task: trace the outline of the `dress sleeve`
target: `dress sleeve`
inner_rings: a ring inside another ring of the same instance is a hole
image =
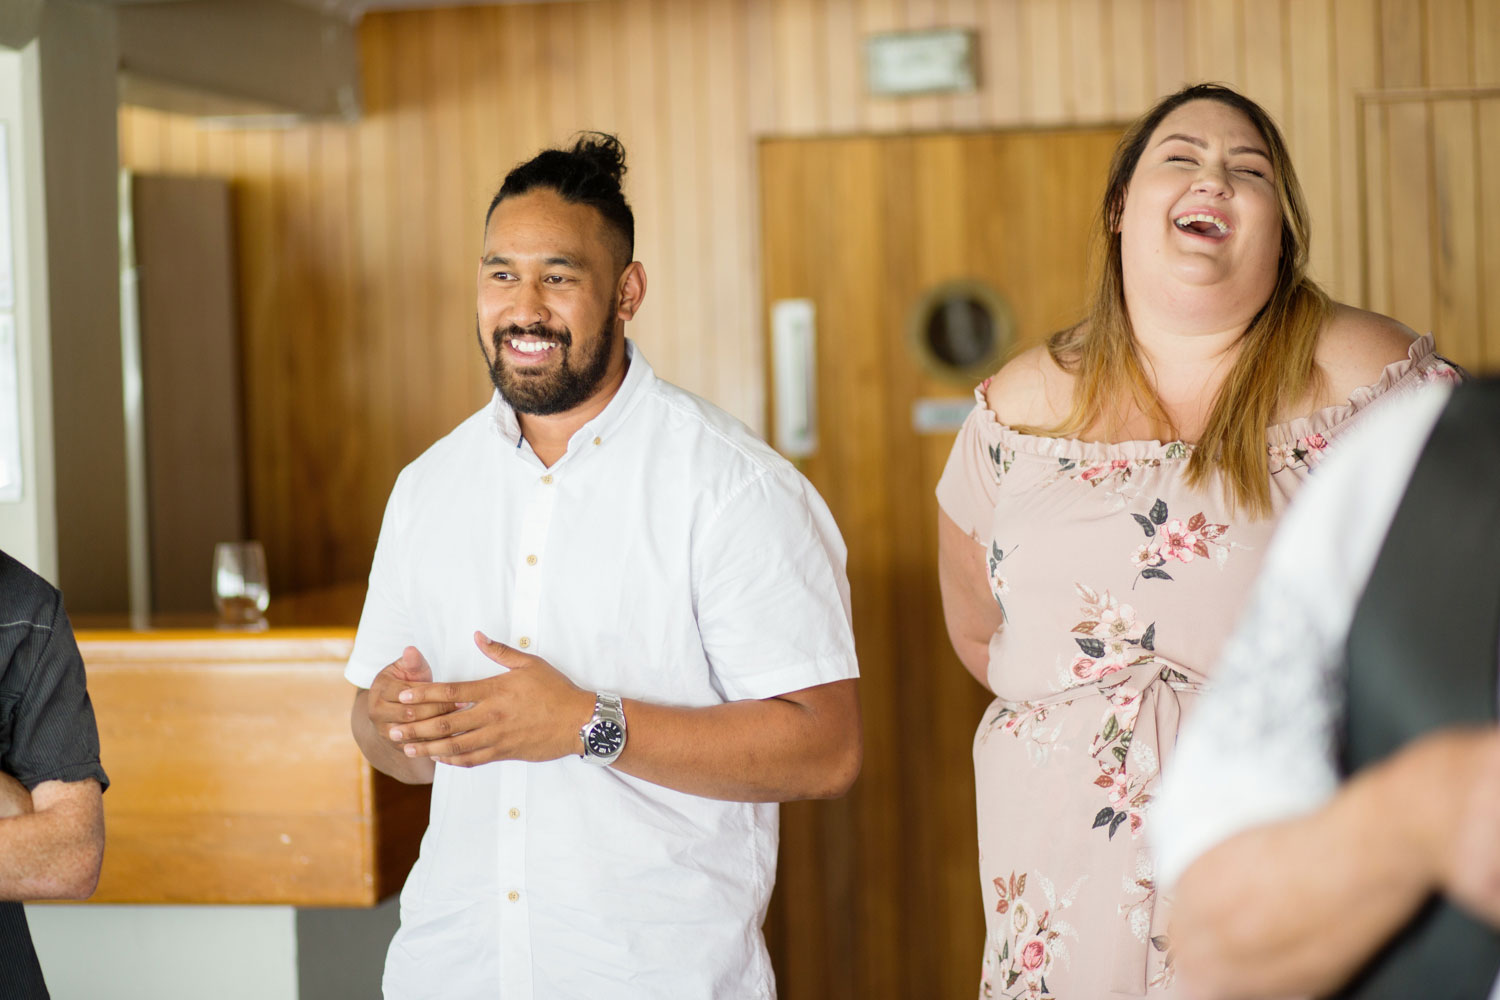
[[[991,517],[998,497],[1000,481],[1006,463],[1004,449],[997,439],[999,426],[994,416],[980,401],[962,424],[936,489],[937,498],[941,509],[969,536],[982,544],[989,542]]]
[[[1,762],[4,770],[30,789],[47,780],[74,781],[96,778],[104,788],[109,782],[101,764],[96,721],[86,687],[85,668],[68,618],[59,598],[54,605],[49,622],[43,627],[40,617],[8,669],[21,669],[25,674],[25,687],[13,709],[9,748]]]
[[[768,470],[744,486],[724,504],[695,543],[695,595],[699,634],[718,689],[727,700],[762,699],[858,675],[851,624],[849,588],[845,569],[846,549],[835,522],[820,496],[806,480],[789,467]]]
[[[386,507],[369,577],[367,592],[350,658],[345,671],[346,678],[359,687],[368,688],[380,670],[397,658],[405,647],[414,641],[410,618],[410,605],[405,585],[410,576],[410,569],[403,557],[403,540],[407,531],[402,500],[407,475],[404,471],[394,486]]]

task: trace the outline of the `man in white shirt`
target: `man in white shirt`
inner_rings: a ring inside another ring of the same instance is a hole
[[[624,151],[611,136],[585,135],[569,150],[547,150],[511,172],[490,207],[478,277],[478,334],[496,397],[400,473],[388,504],[347,677],[359,687],[351,719],[356,740],[373,765],[403,781],[434,783],[429,826],[401,899],[402,922],[386,960],[386,998],[730,998],[775,996],[761,929],[775,871],[778,801],[843,795],[860,769],[861,738],[843,542],[821,498],[792,467],[729,415],[658,378],[623,329],[642,304],[647,276],[633,256],[633,217],[620,189]]]
[[[1196,997],[1263,997],[1327,993],[1347,985],[1351,996],[1393,996],[1395,977],[1421,977],[1400,996],[1480,998],[1492,989],[1500,927],[1500,730],[1496,730],[1500,597],[1500,434],[1500,383],[1446,390],[1432,387],[1385,405],[1327,461],[1283,521],[1240,627],[1224,650],[1213,687],[1185,728],[1156,806],[1159,877],[1177,896],[1171,936],[1179,971]],[[1473,635],[1469,657],[1399,653],[1372,690],[1361,649],[1398,633],[1440,649],[1439,632],[1461,625]],[[1365,768],[1350,763],[1373,724],[1407,726],[1412,738]],[[1416,717],[1460,688],[1475,693],[1457,713],[1470,722],[1456,728]],[[1430,566],[1413,580],[1393,579],[1415,543],[1427,551]],[[1383,623],[1367,617],[1384,592],[1399,602]],[[1450,960],[1454,944],[1472,939],[1479,947]]]

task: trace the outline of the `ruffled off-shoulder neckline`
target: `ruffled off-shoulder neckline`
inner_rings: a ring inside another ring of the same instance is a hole
[[[1303,416],[1266,427],[1267,446],[1286,446],[1316,435],[1331,437],[1368,405],[1390,392],[1405,392],[1435,377],[1444,377],[1455,370],[1435,352],[1433,335],[1429,332],[1411,343],[1406,357],[1387,365],[1374,383],[1354,389],[1347,402],[1328,406]],[[984,395],[989,379],[974,389],[981,432],[988,443],[1022,453],[1081,462],[1186,459],[1194,446],[1183,441],[1131,440],[1116,442],[1086,442],[1074,438],[1042,436],[1021,432],[1001,422],[989,407]]]

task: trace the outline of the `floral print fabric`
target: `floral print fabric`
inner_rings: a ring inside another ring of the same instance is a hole
[[[1192,446],[1179,442],[1088,443],[1021,434],[999,423],[984,404],[981,385],[937,489],[941,508],[984,549],[989,588],[1006,622],[990,642],[989,686],[997,696],[980,721],[975,739],[980,881],[987,921],[979,994],[983,998],[1090,1000],[1112,994],[1176,997],[1165,903],[1158,899],[1150,854],[1151,804],[1162,765],[1171,755],[1181,715],[1190,709],[1250,587],[1276,521],[1249,519],[1228,509],[1217,489],[1191,490],[1183,478]],[[1360,411],[1382,397],[1434,379],[1457,378],[1424,337],[1374,385],[1357,391],[1347,403],[1267,430],[1267,459],[1274,509],[1278,514]]]

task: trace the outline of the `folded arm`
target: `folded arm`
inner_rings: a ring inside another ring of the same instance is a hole
[[[1177,884],[1172,938],[1178,970],[1195,995],[1207,998],[1267,997],[1328,993],[1348,980],[1415,912],[1434,891],[1443,892],[1481,918],[1500,928],[1500,789],[1500,733],[1492,730],[1450,730],[1426,738],[1350,780],[1327,805],[1309,814],[1247,830],[1209,849],[1188,867]]]
[[[104,829],[101,786],[97,780],[42,782],[29,792],[29,804],[22,798],[26,789],[8,775],[0,775],[0,812],[5,813],[0,820],[0,899],[14,901],[52,899],[83,899],[92,894],[97,884],[104,850]]]

